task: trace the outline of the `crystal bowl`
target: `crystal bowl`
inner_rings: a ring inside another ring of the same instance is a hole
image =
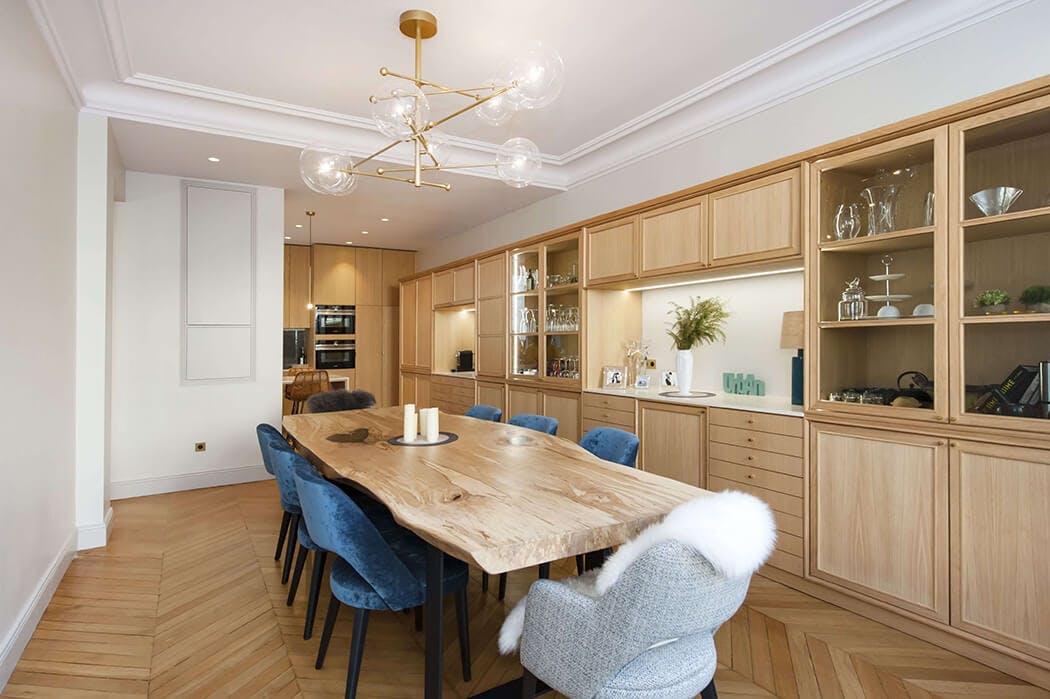
[[[1008,186],[1000,186],[982,190],[971,195],[970,199],[980,210],[986,216],[1000,215],[1006,213],[1023,191],[1022,189]]]

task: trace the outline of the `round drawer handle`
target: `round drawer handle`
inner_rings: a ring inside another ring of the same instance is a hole
[[[754,419],[749,418],[748,420],[747,418],[747,424],[754,424]]]
[[[747,440],[748,443],[753,443],[754,441],[754,439],[750,437],[748,437]]]
[[[754,457],[749,455],[749,456],[746,457],[748,461],[753,461],[754,459]]]
[[[753,479],[755,478],[754,474],[748,474],[747,477],[749,479]]]

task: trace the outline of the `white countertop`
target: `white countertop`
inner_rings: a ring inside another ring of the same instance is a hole
[[[625,397],[650,401],[701,407],[710,407],[743,410],[803,418],[804,410],[803,406],[791,405],[789,397],[752,396],[718,393],[710,397],[662,396],[659,389],[614,389],[588,388],[583,392]]]
[[[476,378],[476,372],[470,371],[471,372],[464,371],[460,372],[439,370],[435,370],[430,373],[433,375],[444,376],[458,378],[468,379],[472,380]]]

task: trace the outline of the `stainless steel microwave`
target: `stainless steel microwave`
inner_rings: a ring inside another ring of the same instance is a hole
[[[355,369],[356,349],[356,343],[352,340],[315,340],[315,368],[319,370],[340,369]]]
[[[315,335],[350,334],[355,334],[355,306],[345,305],[316,305],[315,310]]]

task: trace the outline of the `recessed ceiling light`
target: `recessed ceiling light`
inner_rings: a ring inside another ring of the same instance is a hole
[[[295,227],[300,229],[303,228],[303,224],[295,224]]]
[[[210,162],[215,163],[221,162],[221,158],[214,156],[210,156],[206,159]]]
[[[382,222],[389,222],[390,219],[385,217],[384,217],[379,220]]]
[[[367,235],[370,233],[366,230],[362,230],[361,233],[363,235]]]
[[[353,242],[351,241],[345,241],[345,244],[349,245],[353,245]]]
[[[291,240],[291,236],[284,236],[285,240]]]

